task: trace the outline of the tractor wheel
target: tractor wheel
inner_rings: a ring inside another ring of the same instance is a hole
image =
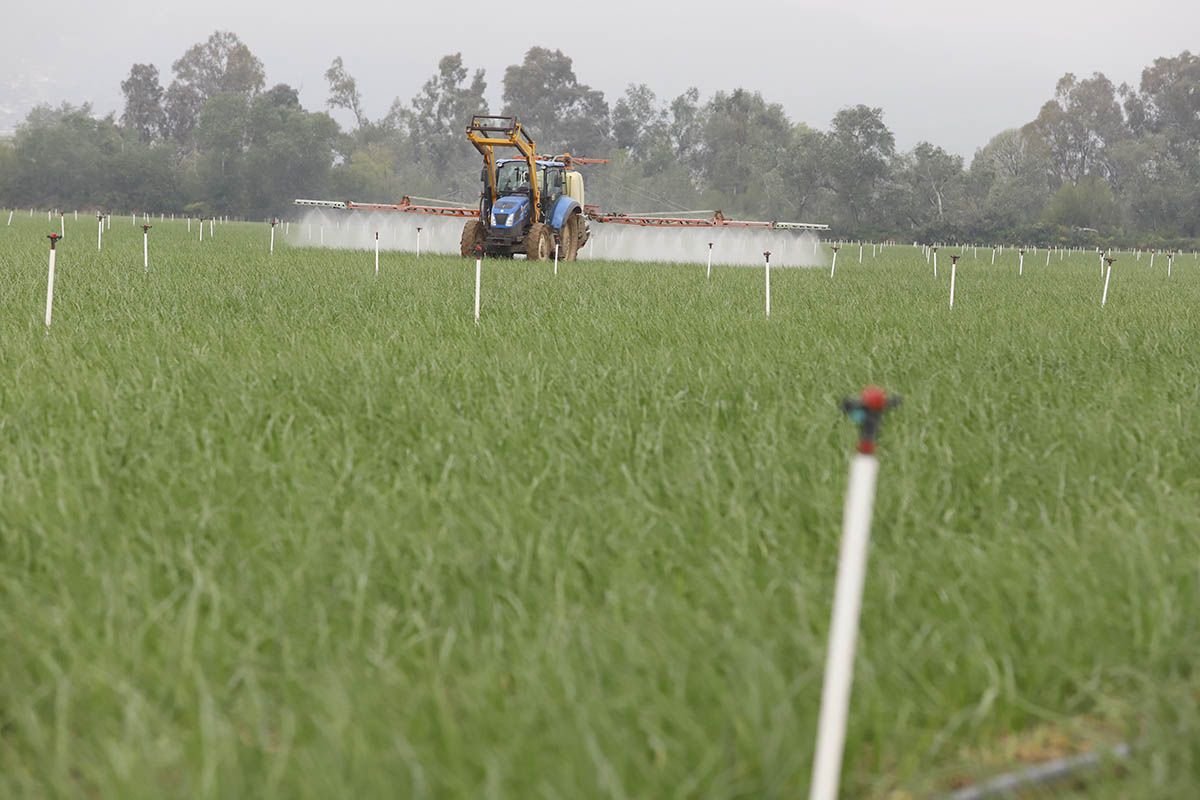
[[[573,261],[577,259],[579,240],[579,219],[577,215],[573,214],[568,218],[564,224],[560,234],[561,247],[560,252],[560,258],[567,261]]]
[[[535,223],[530,228],[524,241],[527,260],[532,261],[544,261],[551,257],[553,252],[553,239],[550,228],[542,223]]]
[[[484,245],[486,234],[482,221],[477,219],[472,219],[467,221],[464,227],[460,243],[461,256],[465,258],[475,257],[477,247]]]

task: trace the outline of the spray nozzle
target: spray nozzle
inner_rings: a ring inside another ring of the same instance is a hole
[[[842,400],[842,409],[859,428],[858,452],[864,454],[873,454],[883,415],[887,411],[900,405],[901,399],[896,395],[889,395],[881,387],[869,386],[862,390],[859,397]]]
[[[51,250],[54,250],[58,241],[64,237],[57,233],[52,233],[47,236],[50,241]]]
[[[142,225],[144,233],[148,233],[149,229],[151,229],[153,226],[149,224],[144,224]]]

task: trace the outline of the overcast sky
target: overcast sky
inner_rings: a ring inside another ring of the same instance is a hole
[[[299,88],[306,108],[322,108],[326,95],[323,72],[338,54],[358,81],[369,117],[381,116],[396,96],[409,101],[446,53],[461,51],[469,68],[485,68],[493,110],[499,110],[503,71],[533,45],[562,49],[573,61],[579,80],[604,91],[611,104],[629,83],[644,82],[665,99],[695,85],[706,96],[720,89],[750,88],[783,105],[792,119],[825,129],[838,108],[859,103],[881,107],[901,149],[927,139],[968,157],[995,133],[1031,120],[1062,74],[1102,71],[1116,83],[1138,81],[1142,69],[1156,57],[1200,49],[1200,1],[1098,2],[1094,0],[963,0],[855,1],[703,0],[669,2],[608,0],[540,5],[530,16],[519,13],[524,4],[374,0],[355,2],[208,0],[201,2],[100,3],[89,0],[4,0],[0,29],[0,129],[10,128],[37,102],[92,101],[98,111],[121,110],[120,83],[134,62],[153,62],[169,84],[171,63],[189,46],[218,29],[235,31],[266,65],[268,83],[285,82]]]

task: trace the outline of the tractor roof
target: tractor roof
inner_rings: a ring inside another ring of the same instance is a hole
[[[564,167],[565,165],[563,161],[543,160],[540,159],[536,161],[537,166],[546,167],[552,166],[557,167]],[[526,159],[518,158],[513,158],[509,159],[498,159],[495,163],[499,166],[508,163],[517,162],[524,163]]]

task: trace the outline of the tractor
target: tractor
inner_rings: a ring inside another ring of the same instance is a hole
[[[559,259],[574,260],[591,233],[584,211],[584,186],[582,174],[572,168],[575,164],[595,163],[599,160],[573,158],[568,154],[557,156],[538,156],[534,141],[514,117],[476,116],[466,130],[467,137],[483,157],[479,217],[467,220],[463,230],[460,247],[462,257],[486,256],[508,258],[521,253],[530,261],[547,260],[557,252]],[[496,148],[516,149],[520,157],[496,159]]]

